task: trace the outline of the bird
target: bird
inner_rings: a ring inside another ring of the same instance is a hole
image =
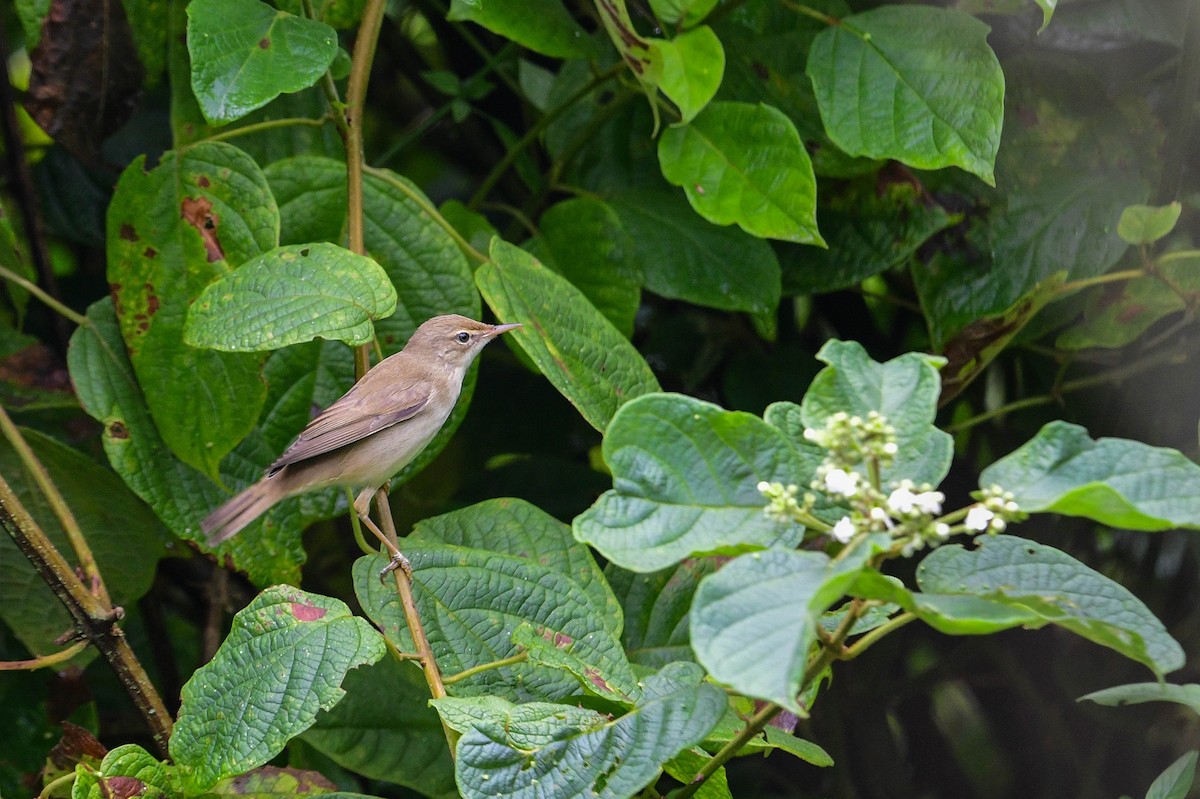
[[[401,351],[383,359],[350,389],[311,421],[259,480],[214,510],[200,524],[210,547],[230,539],[281,500],[334,485],[360,489],[352,509],[392,553],[392,561],[382,575],[407,561],[369,518],[369,503],[377,490],[425,449],[447,420],[459,396],[466,371],[484,346],[497,336],[522,326],[518,323],[490,325],[456,314],[435,316],[420,325]]]

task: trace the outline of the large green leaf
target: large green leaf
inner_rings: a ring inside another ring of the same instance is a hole
[[[189,309],[184,341],[191,346],[238,352],[252,352],[276,349],[321,337],[358,345],[369,343],[375,335],[371,321],[389,316],[395,311],[397,295],[385,272],[376,262],[332,244],[320,243],[280,246],[245,263],[231,275],[209,284]]]
[[[420,323],[436,315],[455,313],[478,319],[480,304],[469,265],[454,239],[430,214],[432,204],[413,183],[393,173],[382,171],[363,176],[364,238],[368,254],[387,272],[399,297],[395,314],[374,324],[382,349],[387,354],[398,351]],[[272,164],[264,171],[280,206],[282,243],[305,244],[316,241],[345,244],[346,204],[346,170],[343,162],[327,158],[309,156],[287,159]]]
[[[951,437],[933,425],[940,385],[938,370],[945,359],[918,353],[907,353],[882,364],[873,361],[859,343],[829,340],[816,356],[829,365],[813,381],[801,404],[801,417],[806,427],[822,430],[831,415],[840,411],[865,418],[870,411],[878,411],[895,428],[898,452],[891,466],[882,470],[883,481],[908,479],[918,483],[939,484],[949,470],[953,446]]]
[[[231,632],[210,662],[196,671],[183,688],[181,708],[170,743],[171,758],[188,770],[191,785],[203,789],[220,779],[262,765],[278,754],[289,740],[311,726],[319,710],[331,708],[345,694],[340,685],[348,670],[379,660],[386,652],[384,641],[364,619],[353,616],[343,602],[278,585],[263,592],[235,616]]]
[[[522,651],[512,635],[523,625],[530,625],[587,669],[584,679],[610,694],[632,699],[641,693],[605,609],[595,606],[574,579],[528,558],[497,554],[491,551],[409,540],[403,548],[413,567],[413,594],[438,665],[447,675],[515,656]],[[503,695],[517,701],[558,700],[581,692],[580,675],[573,669],[569,671],[530,660],[484,671],[455,683],[450,691],[458,696]],[[412,651],[407,625],[396,591],[377,579],[386,559],[377,556],[358,559],[354,571],[357,596],[365,611],[402,651]]]
[[[991,184],[1003,119],[1004,79],[999,62],[987,43],[988,26],[961,12],[916,5],[888,5],[842,19],[818,35],[812,44],[807,69],[812,79],[824,126],[833,142],[850,155],[895,159],[924,170],[956,165]]]
[[[599,430],[604,430],[619,407],[633,398],[658,390],[658,383],[642,356],[575,287],[517,247],[496,238],[490,250],[491,260],[476,272],[476,283],[498,317],[508,322],[520,322],[524,326],[509,334],[557,389],[579,410],[583,418]]]
[[[1200,528],[1200,467],[1176,450],[1150,446],[1140,442],[1112,438],[1092,439],[1083,427],[1056,420],[1046,425],[1034,438],[1009,455],[985,468],[980,476],[981,486],[999,485],[1013,494],[1022,511],[1055,513],[1090,518],[1112,527],[1154,531],[1179,527]]]
[[[803,473],[795,451],[776,428],[750,413],[725,411],[713,404],[676,394],[655,394],[632,401],[619,411],[603,438],[603,456],[614,477],[614,487],[574,521],[575,536],[596,548],[609,560],[631,571],[648,572],[665,568],[693,554],[714,553],[731,554],[777,544],[797,544],[803,528],[791,522],[778,522],[763,514],[764,498],[755,486],[761,481],[804,484],[811,476]]]
[[[266,104],[281,93],[298,91],[316,83],[332,62],[337,52],[337,34],[329,25],[276,9],[258,0],[193,0],[187,6],[188,23],[187,40],[192,67],[191,86],[206,119],[215,126],[230,122]]]
[[[734,228],[717,227],[699,217],[676,192],[647,189],[613,196],[608,201],[635,244],[630,256],[641,271],[644,287],[659,295],[717,309],[761,314],[773,312],[778,305],[780,293],[780,265],[769,244]]]
[[[571,528],[537,507],[521,499],[501,498],[486,501],[418,522],[409,538],[418,541],[433,541],[456,546],[495,551],[524,558],[568,577],[578,585],[614,637],[622,632],[622,613],[618,603],[588,548],[574,539]]]
[[[834,563],[823,553],[776,549],[742,555],[701,581],[693,603],[690,618],[692,643],[698,658],[714,679],[750,696],[772,701],[796,713],[804,714],[799,695],[820,616],[851,587],[876,543],[863,541],[848,556]],[[886,545],[889,537],[877,533],[876,538]]]
[[[655,779],[664,763],[681,751],[697,744],[722,716],[727,703],[721,691],[703,682],[701,670],[693,664],[674,664],[645,680],[645,696],[634,709],[617,719],[581,707],[544,703],[516,705],[495,697],[433,700],[446,723],[463,733],[457,747],[456,770],[459,785],[466,799],[502,797],[537,799],[551,794],[558,799],[622,799],[634,795]]]
[[[523,0],[518,4],[502,2],[480,2],[476,0],[451,0],[448,17],[452,21],[472,21],[495,33],[543,55],[563,59],[588,57],[595,53],[594,44],[581,27],[575,22],[559,0]]]
[[[187,308],[210,282],[228,273],[229,269],[275,246],[279,221],[274,199],[259,168],[247,154],[225,143],[204,143],[180,152],[168,152],[151,172],[144,171],[145,158],[138,158],[122,173],[107,215],[107,275],[129,357],[161,437],[182,460],[213,477],[220,461],[253,427],[266,394],[258,373],[262,357],[251,354],[233,354],[189,347],[182,341]]]
[[[678,107],[684,123],[690,122],[712,99],[721,82],[724,70],[725,54],[719,40],[710,28],[702,26],[669,40],[657,39],[650,40],[653,57],[659,70],[659,89]]]
[[[817,229],[815,180],[810,159],[793,124],[782,112],[764,104],[715,102],[688,124],[671,127],[660,137],[658,153],[663,174],[671,183],[683,187],[692,207],[708,220],[720,225],[735,223],[754,236],[821,245],[825,243]]]
[[[81,529],[115,605],[127,605],[136,601],[150,588],[158,560],[166,554],[169,534],[143,503],[112,472],[64,445],[30,429],[21,432],[65,500]],[[7,534],[0,537],[0,617],[33,655],[50,655],[63,647],[54,640],[74,627],[72,617]],[[19,500],[69,563],[77,562],[74,553],[55,513],[7,440],[0,437],[0,472]],[[90,648],[74,662],[81,663],[92,658],[96,652]]]
[[[631,337],[641,294],[642,269],[636,258],[638,243],[624,227],[616,212],[601,200],[591,197],[579,197],[560,202],[547,210],[539,221],[540,233],[552,259],[551,265],[585,294],[592,303],[626,337]]]
[[[1124,208],[1143,199],[1146,192],[1145,184],[1135,176],[1100,172],[1081,172],[1072,166],[1049,171],[1036,186],[1008,194],[1006,210],[989,226],[993,261],[983,300],[972,305],[978,314],[1000,310],[1014,302],[1036,284],[1054,273],[1065,270],[1070,280],[1102,274],[1118,261],[1129,246],[1116,235],[1117,223]]]
[[[84,409],[103,426],[102,443],[110,463],[123,480],[177,535],[201,542],[200,519],[229,495],[210,478],[178,459],[163,442],[135,379],[110,299],[94,303],[88,310],[89,326],[80,327],[72,337],[68,355],[68,368]],[[300,543],[300,522],[284,502],[278,508],[289,516],[282,523],[286,532],[265,545],[255,537],[253,528],[221,545],[217,552],[230,555],[257,585],[299,581],[298,565],[305,559]],[[278,456],[279,448],[258,452],[254,459],[230,456],[223,463],[222,481],[230,486],[244,485],[254,479]],[[234,462],[242,469],[239,474],[228,469]],[[238,451],[254,442],[243,442]],[[273,524],[270,513],[265,524]]]
[[[458,796],[454,783],[453,767],[444,732],[437,713],[428,705],[429,689],[413,664],[387,657],[372,665],[351,670],[342,682],[345,697],[330,709],[319,713],[312,725],[302,736],[303,740],[341,766],[374,780],[382,780],[410,787],[433,799],[453,799]]]
[[[916,579],[923,592],[934,594],[966,594],[1011,606],[1036,616],[1041,623],[1053,623],[1147,665],[1159,676],[1184,666],[1184,651],[1147,607],[1124,587],[1056,549],[1013,536],[999,535],[982,537],[973,551],[957,545],[939,547],[921,562]],[[1025,621],[1024,626],[1039,626]]]

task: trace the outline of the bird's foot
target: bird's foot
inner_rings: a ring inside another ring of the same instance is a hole
[[[381,582],[384,582],[388,574],[398,568],[402,570],[407,577],[411,580],[412,576],[412,569],[410,561],[401,552],[397,550],[393,554],[388,564],[380,571],[379,576]]]

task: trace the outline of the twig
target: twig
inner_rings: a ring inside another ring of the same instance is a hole
[[[0,405],[0,430],[11,445],[52,509],[78,558],[91,592],[107,605],[112,604],[93,555],[74,515],[61,493],[51,478],[3,407]]]
[[[0,265],[0,277],[17,284],[50,308],[79,326],[87,326],[91,324],[88,319],[55,298],[36,284],[20,275],[13,272]]]
[[[69,660],[88,646],[88,641],[80,640],[63,650],[54,654],[36,657],[32,659],[20,661],[8,661],[0,662],[0,671],[18,671],[33,670],[57,666]]]
[[[123,612],[105,603],[88,591],[69,565],[25,509],[4,478],[0,474],[0,525],[6,529],[24,555],[66,608],[74,620],[78,638],[95,645],[113,669],[118,679],[147,722],[159,753],[166,758],[173,724],[171,717],[120,628],[116,624]]]
[[[469,668],[452,675],[442,677],[443,684],[448,685],[454,684],[477,674],[491,670],[528,661],[528,651],[516,655]]]

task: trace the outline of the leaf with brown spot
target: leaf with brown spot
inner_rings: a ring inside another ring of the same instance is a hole
[[[103,141],[123,125],[133,113],[140,98],[143,74],[122,2],[118,0],[53,0],[44,23],[39,43],[30,54],[31,71],[26,110],[44,131],[84,163],[96,165],[102,161],[100,147]]]
[[[1066,272],[1059,272],[1040,282],[1033,289],[1000,315],[977,320],[969,324],[946,344],[943,351],[948,363],[941,371],[942,386],[938,407],[943,407],[966,388],[1008,344],[1012,339],[1045,305],[1058,296],[1058,291],[1066,280]]]
[[[221,459],[253,428],[267,391],[259,376],[261,354],[228,354],[186,346],[182,337],[187,310],[208,284],[229,273],[230,269],[274,247],[278,237],[279,214],[263,173],[251,157],[231,144],[199,143],[182,152],[167,152],[155,168],[146,172],[144,159],[137,159],[123,172],[109,208],[107,247],[108,275],[123,337],[147,405],[164,441],[184,462],[214,477]]]
[[[208,261],[213,262],[224,260],[224,255],[217,236],[218,218],[212,211],[212,202],[205,198],[185,197],[181,204],[181,217],[199,233],[203,242]]]

